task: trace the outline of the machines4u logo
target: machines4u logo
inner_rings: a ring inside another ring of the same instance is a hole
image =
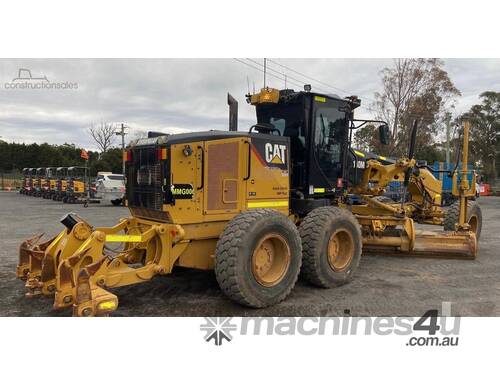
[[[252,140],[252,145],[257,158],[261,161],[263,165],[274,168],[278,168],[286,170],[288,163],[288,141],[273,141],[262,139],[256,138]]]
[[[204,340],[208,342],[212,341],[217,346],[223,345],[224,340],[229,342],[233,339],[231,332],[237,330],[237,325],[231,323],[231,318],[225,317],[226,318],[216,317],[205,317],[205,323],[200,326],[200,330],[205,332]]]

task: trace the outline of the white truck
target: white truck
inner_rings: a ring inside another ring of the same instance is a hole
[[[98,172],[96,182],[96,192],[95,197],[103,201],[110,201],[113,205],[117,206],[122,204],[124,198],[125,192],[125,187],[124,176],[121,174],[114,174],[110,172]]]

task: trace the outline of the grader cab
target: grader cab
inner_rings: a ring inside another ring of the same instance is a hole
[[[446,215],[439,206],[440,186],[426,169],[419,166],[413,158],[417,130],[415,125],[408,157],[390,163],[382,157],[369,157],[351,147],[352,132],[367,121],[354,119],[354,111],[361,103],[356,97],[343,98],[304,91],[264,89],[260,93],[248,96],[248,102],[256,107],[257,123],[247,131],[237,131],[234,113],[230,114],[232,131],[214,131],[169,135],[159,135],[134,142],[123,155],[126,166],[126,198],[131,216],[123,219],[114,227],[95,227],[75,214],[68,214],[61,221],[65,228],[55,237],[40,243],[40,235],[21,243],[17,276],[26,281],[27,295],[55,295],[54,308],[72,307],[75,316],[107,315],[118,307],[118,297],[108,289],[147,281],[156,275],[170,274],[177,267],[213,269],[222,291],[235,302],[252,307],[266,307],[280,302],[291,292],[300,271],[311,284],[323,287],[334,287],[349,282],[355,273],[363,250],[388,251],[409,255],[438,255],[474,258],[477,252],[477,236],[481,218],[479,209],[468,210],[467,199],[473,192],[466,178],[461,179],[456,189],[460,204],[452,232],[417,232],[414,221],[444,226]],[[401,179],[412,197],[410,201],[385,203],[378,199],[389,182],[397,178]],[[379,121],[381,141],[388,139],[387,124]],[[350,205],[349,194],[356,194],[363,200],[359,205]],[[464,131],[464,158],[466,167],[468,124]]]

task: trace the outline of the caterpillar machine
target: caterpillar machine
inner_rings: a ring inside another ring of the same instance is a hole
[[[57,183],[56,176],[56,167],[47,167],[45,170],[46,174],[45,179],[45,184],[43,187],[43,195],[42,193],[43,198],[48,199],[52,199],[52,198],[56,192],[56,181]]]
[[[72,212],[61,219],[64,229],[54,237],[42,243],[39,235],[25,241],[20,246],[17,276],[26,282],[27,296],[54,295],[54,309],[72,307],[74,316],[107,315],[118,307],[118,298],[109,289],[147,281],[156,275],[170,274],[176,267],[214,270],[221,289],[229,298],[243,305],[259,308],[279,303],[290,293],[300,272],[311,284],[327,288],[341,285],[351,280],[358,266],[362,251],[378,251],[409,255],[429,255],[472,259],[476,256],[481,217],[479,207],[470,210],[466,200],[474,194],[474,183],[469,187],[466,175],[468,140],[468,123],[464,125],[462,170],[456,172],[454,193],[460,198],[459,213],[452,231],[416,231],[415,222],[443,226],[447,215],[440,207],[440,184],[426,167],[417,164],[413,157],[416,138],[416,123],[413,129],[408,157],[393,161],[351,149],[352,132],[369,121],[354,119],[354,110],[361,105],[357,97],[340,98],[332,95],[315,94],[306,89],[300,92],[264,88],[258,93],[248,96],[248,102],[256,107],[257,123],[247,131],[237,131],[237,102],[229,95],[230,115],[230,130],[169,135],[156,134],[132,143],[124,154],[126,166],[126,194],[130,215],[112,227],[95,227]],[[410,201],[386,203],[376,199],[394,179],[403,181],[411,197]],[[380,138],[385,143],[388,138],[388,124],[379,121]],[[361,199],[360,204],[350,205],[349,194],[357,194]]]
[[[81,203],[86,201],[88,191],[87,186],[87,167],[72,166],[67,168],[67,177],[66,194],[62,199],[64,203]]]
[[[37,184],[38,178],[36,177],[36,173],[37,169],[35,168],[28,168],[28,176],[26,194],[31,196],[35,194],[35,189]]]
[[[23,168],[22,170],[23,178],[23,182],[21,187],[19,191],[20,194],[23,194],[28,195],[31,190],[31,168]]]
[[[43,193],[43,187],[45,186],[46,180],[45,176],[46,174],[46,169],[42,167],[40,167],[35,169],[35,173],[33,179],[32,177],[33,191],[32,195],[36,197],[41,197]]]
[[[56,168],[55,177],[56,185],[54,195],[53,193],[52,199],[56,201],[62,201],[65,196],[66,198],[67,180],[67,173],[68,167],[58,167]]]

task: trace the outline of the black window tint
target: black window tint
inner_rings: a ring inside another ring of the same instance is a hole
[[[340,111],[330,103],[330,106],[318,106],[315,111],[314,122],[314,148],[317,160],[322,171],[331,182],[335,184],[336,178],[341,177],[342,167],[342,159],[343,149],[346,133],[345,113]]]

